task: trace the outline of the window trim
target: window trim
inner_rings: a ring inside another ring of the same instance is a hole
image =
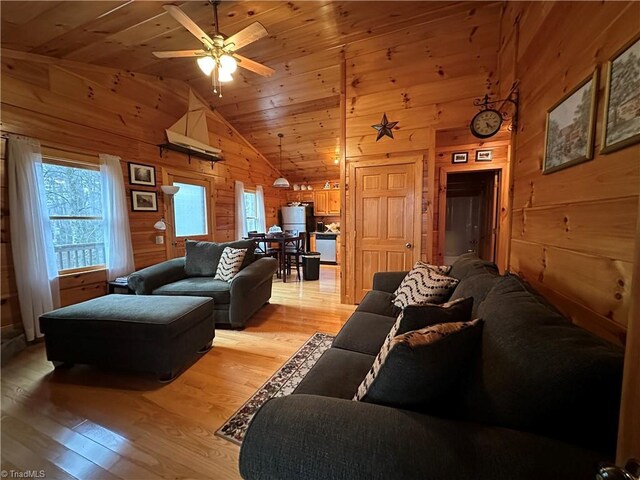
[[[256,214],[258,213],[257,208],[257,189],[245,188],[244,190],[244,194],[248,193],[253,194],[254,198],[254,202]],[[246,208],[246,203],[245,206],[245,227],[248,231],[246,232],[253,231],[249,229],[248,222],[249,218],[250,218],[254,219],[257,224],[258,217],[250,217],[247,215]]]
[[[100,168],[97,162],[97,158],[95,164],[87,161],[71,160],[44,153],[41,155],[43,164],[47,164],[61,166],[71,168],[78,168],[100,172]],[[106,270],[106,264],[102,263],[83,267],[59,269],[57,273],[59,277],[66,275],[71,275],[81,273],[87,273],[96,270]],[[48,215],[49,220],[104,220],[104,216],[70,216]]]

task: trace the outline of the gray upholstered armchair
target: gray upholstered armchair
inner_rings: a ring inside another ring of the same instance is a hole
[[[218,244],[209,242],[187,242],[187,256],[173,259],[142,269],[129,276],[128,287],[138,295],[166,295],[211,297],[214,301],[214,318],[217,326],[229,325],[233,328],[243,328],[250,317],[270,300],[273,276],[277,268],[277,260],[273,258],[255,258],[253,254],[253,241],[243,241]],[[249,248],[246,261],[239,273],[229,282],[213,279],[222,250],[227,246],[238,248]]]

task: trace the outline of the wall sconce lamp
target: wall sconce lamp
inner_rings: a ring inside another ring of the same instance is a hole
[[[162,234],[160,235],[156,235],[155,239],[155,243],[158,245],[164,244],[164,233],[167,229],[167,224],[164,218],[161,218],[160,220],[156,222],[153,226],[158,232],[162,232]]]
[[[162,185],[161,188],[164,194],[168,195],[168,196],[172,197],[178,192],[180,188],[179,186],[171,185]]]

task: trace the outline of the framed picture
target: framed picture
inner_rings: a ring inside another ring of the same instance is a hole
[[[478,161],[491,161],[492,159],[492,150],[477,150],[475,160]]]
[[[131,190],[132,211],[157,211],[157,196],[156,192]]]
[[[627,45],[623,50],[618,52],[607,64],[607,69],[603,133],[601,143],[601,153],[608,153],[625,147],[640,141],[640,38],[637,38],[631,45]]]
[[[456,152],[452,153],[452,164],[467,163],[468,161],[468,152]]]
[[[152,166],[140,164],[128,162],[129,170],[129,184],[152,186],[156,186],[155,173],[155,168]]]
[[[543,173],[546,174],[580,163],[592,158],[593,152],[593,138],[595,123],[596,99],[597,92],[598,70],[595,70],[593,74],[578,85],[549,110],[547,114],[545,146],[543,165]]]

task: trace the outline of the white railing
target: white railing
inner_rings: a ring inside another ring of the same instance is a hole
[[[85,243],[83,244],[59,245],[54,247],[56,257],[56,261],[58,270],[63,270],[79,268],[96,265],[105,264],[105,252],[103,243]]]

